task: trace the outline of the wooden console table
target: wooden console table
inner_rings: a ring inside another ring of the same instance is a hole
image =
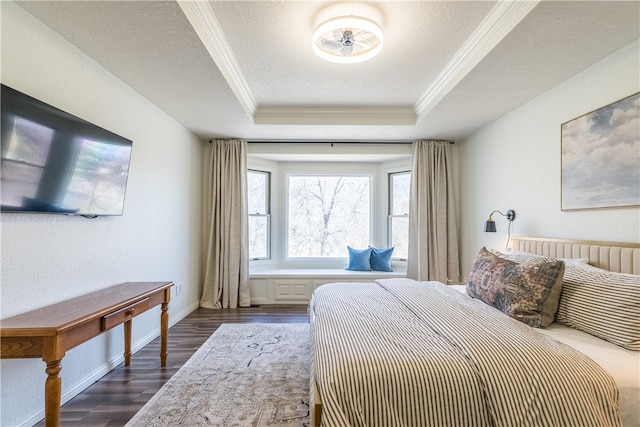
[[[67,351],[124,322],[124,353],[125,365],[129,366],[131,354],[131,319],[157,305],[161,305],[161,348],[160,352],[161,366],[166,366],[168,323],[168,307],[172,282],[129,282],[114,286],[8,318],[0,321],[0,358],[32,358],[41,357],[46,364],[46,372],[48,376],[45,383],[45,423],[47,427],[58,426],[60,414],[61,390],[62,383],[60,378],[61,362]]]

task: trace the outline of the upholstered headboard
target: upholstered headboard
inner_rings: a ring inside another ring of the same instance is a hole
[[[545,238],[519,237],[512,237],[510,244],[511,249],[558,258],[588,258],[591,265],[611,271],[634,274],[640,274],[640,243],[628,243],[597,241],[569,240]]]

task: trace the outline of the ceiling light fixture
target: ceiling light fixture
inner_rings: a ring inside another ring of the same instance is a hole
[[[342,16],[327,20],[318,26],[314,32],[312,45],[315,53],[322,59],[336,63],[356,63],[365,61],[374,57],[383,49],[383,33],[381,27],[375,22],[367,18],[356,16]]]

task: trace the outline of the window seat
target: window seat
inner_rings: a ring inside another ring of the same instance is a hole
[[[353,282],[370,283],[377,279],[384,278],[399,278],[406,277],[406,272],[404,268],[398,271],[391,272],[375,271],[352,271],[341,268],[323,268],[271,269],[267,267],[260,270],[251,271],[249,275],[249,281],[251,300],[251,304],[308,304],[314,290],[323,284],[341,282]]]
[[[321,279],[332,279],[330,280],[345,279],[350,281],[359,280],[371,281],[380,278],[387,278],[406,277],[406,271],[400,271],[387,272],[381,271],[356,271],[341,269],[274,269],[250,272],[250,279],[271,279],[278,278],[287,279],[298,278]]]

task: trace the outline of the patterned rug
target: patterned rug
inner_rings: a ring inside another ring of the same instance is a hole
[[[129,422],[126,426],[205,426],[234,427],[253,426],[286,427],[309,426],[309,324],[223,324]]]

